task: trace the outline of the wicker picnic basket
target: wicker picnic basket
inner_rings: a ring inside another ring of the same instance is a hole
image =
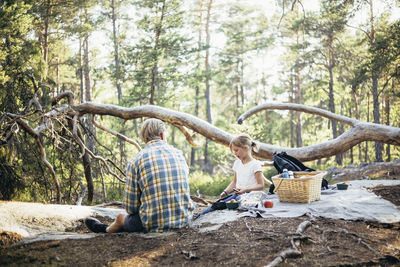
[[[294,179],[282,178],[282,174],[277,175],[272,177],[273,182],[275,186],[275,191],[278,195],[279,201],[283,202],[302,203],[309,203],[320,199],[322,178],[323,178],[327,172],[315,171],[313,172],[294,172]]]

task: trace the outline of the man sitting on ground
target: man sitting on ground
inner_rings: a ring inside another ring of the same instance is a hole
[[[92,231],[97,233],[102,232],[113,233],[122,231],[131,232],[162,232],[168,229],[177,229],[186,226],[191,218],[194,207],[190,197],[188,178],[188,167],[182,152],[171,146],[166,143],[166,130],[165,125],[161,120],[155,119],[147,119],[142,125],[140,133],[142,139],[147,145],[128,163],[124,203],[128,215],[122,213],[118,215],[113,223],[109,226],[93,218],[87,218],[85,221],[86,226]]]

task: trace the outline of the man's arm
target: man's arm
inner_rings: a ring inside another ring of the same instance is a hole
[[[141,192],[138,184],[136,172],[136,168],[133,165],[133,163],[129,163],[127,169],[127,178],[125,186],[125,193],[124,200],[125,208],[128,214],[137,214],[139,213],[140,201],[140,192]]]

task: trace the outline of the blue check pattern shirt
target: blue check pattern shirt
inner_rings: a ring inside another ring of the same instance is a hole
[[[182,151],[178,150],[161,140],[152,140],[132,159],[128,165],[127,172],[127,178],[125,190],[125,207],[128,214],[135,214],[139,213],[142,223],[146,231],[155,232],[162,232],[168,229],[175,229],[183,227],[187,225],[192,214],[194,207],[190,197],[188,178],[189,170]]]

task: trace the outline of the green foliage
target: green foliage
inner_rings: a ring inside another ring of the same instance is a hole
[[[276,13],[235,0],[216,2],[212,5],[210,27],[210,44],[206,46],[205,33],[206,3],[202,1],[185,2],[180,0],[117,1],[117,42],[119,46],[120,68],[118,75],[115,65],[113,44],[107,39],[105,45],[99,36],[112,33],[110,18],[110,1],[96,1],[78,0],[56,1],[10,0],[0,5],[0,111],[20,114],[36,92],[43,109],[50,110],[50,98],[59,91],[72,90],[78,100],[81,93],[80,73],[82,65],[80,51],[84,33],[89,33],[89,47],[94,43],[104,51],[90,49],[91,82],[93,87],[93,102],[118,104],[116,85],[117,79],[122,85],[123,93],[122,106],[133,107],[149,103],[152,89],[154,94],[154,104],[195,115],[205,119],[205,48],[209,53],[211,100],[214,126],[233,134],[245,132],[258,141],[288,148],[298,136],[292,136],[291,128],[296,122],[295,112],[279,111],[265,111],[250,117],[240,126],[236,122],[239,115],[256,105],[268,101],[286,102],[294,100],[295,90],[300,89],[299,102],[329,110],[329,84],[333,82],[336,113],[365,121],[372,121],[371,76],[379,73],[379,108],[383,111],[388,104],[389,114],[382,114],[382,118],[389,118],[389,124],[398,127],[400,123],[400,39],[400,21],[390,22],[390,13],[374,14],[375,39],[372,43],[370,21],[364,21],[360,31],[347,27],[354,24],[352,20],[369,2],[340,0],[320,0],[320,10],[303,10],[300,1],[278,1]],[[47,168],[43,165],[36,144],[24,131],[19,131],[1,151],[0,186],[3,197],[29,201],[54,201],[54,185]],[[48,159],[53,166],[60,183],[64,203],[74,203],[81,190],[79,182],[84,176],[80,150],[72,140],[71,133],[54,122],[54,132],[44,132],[42,138]],[[205,138],[198,135],[194,139],[197,144],[190,182],[192,194],[218,195],[231,180],[233,176],[219,174],[211,176],[201,172],[204,153]],[[301,124],[303,145],[312,145],[331,139],[332,125],[329,120],[314,115],[302,114]],[[98,143],[95,153],[114,162],[124,171],[127,159],[121,159],[118,139],[98,129],[96,136]],[[105,127],[120,132],[137,141],[141,119],[126,121],[105,116],[96,119]],[[209,161],[214,170],[231,168],[233,157],[228,148],[211,141],[208,146]],[[349,152],[345,153],[344,164],[373,160],[374,143],[365,143],[353,148],[353,160]],[[172,126],[168,126],[169,142],[183,151],[189,163],[192,149],[181,132]],[[105,172],[104,177],[108,200],[123,200],[123,185]],[[101,178],[98,161],[92,160],[96,203],[103,200]],[[316,169],[325,169],[336,165],[333,157],[305,164]],[[125,145],[128,159],[137,153],[137,149],[130,145]],[[268,70],[264,65],[274,60],[275,53],[283,55]],[[399,147],[391,147],[391,160],[400,155]],[[29,122],[34,129],[40,123],[36,114]],[[264,176],[269,177],[275,175],[275,168],[269,168]],[[281,77],[270,77],[277,70],[281,70]],[[43,59],[46,44],[48,48],[47,62]],[[91,15],[85,22],[84,9]],[[332,63],[332,80],[327,66]],[[49,31],[45,43],[45,29]],[[383,105],[385,98],[390,100]]]
[[[200,194],[208,196],[217,196],[228,186],[231,181],[232,183],[233,176],[229,177],[230,176],[214,175],[212,176],[204,172],[197,171],[189,174],[189,183],[191,194],[195,195]]]
[[[0,155],[0,200],[11,200],[15,195],[17,191],[21,190],[24,186],[22,179],[16,172],[13,166],[9,165],[5,159],[1,154],[2,154],[3,150],[1,150]]]
[[[33,95],[34,89],[30,77],[34,78],[39,69],[33,68],[39,61],[39,48],[36,41],[31,39],[28,35],[32,30],[33,17],[29,12],[31,6],[19,1],[6,1],[0,10],[0,94],[0,111],[17,112],[24,108]]]
[[[137,22],[138,32],[140,32],[140,37],[138,41],[129,51],[127,57],[133,60],[125,63],[136,66],[129,76],[134,81],[128,88],[128,97],[124,98],[128,104],[133,105],[151,102],[164,106],[168,102],[173,101],[176,97],[174,90],[182,85],[185,75],[180,69],[184,64],[186,59],[191,53],[188,49],[187,45],[188,39],[181,32],[183,25],[183,13],[181,9],[182,1],[177,0],[169,1],[149,0],[135,2],[136,6],[145,11],[143,17]]]

